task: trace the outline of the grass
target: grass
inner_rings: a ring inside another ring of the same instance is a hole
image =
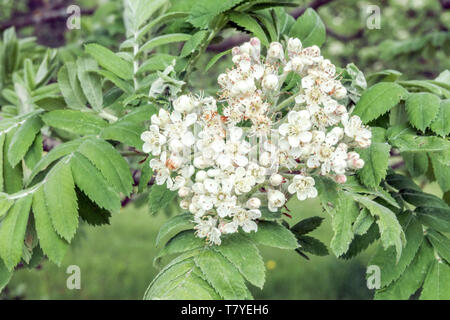
[[[137,209],[131,205],[112,217],[111,226],[93,227],[83,226],[74,246],[70,248],[60,268],[45,260],[41,269],[23,269],[17,272],[8,287],[19,292],[26,299],[141,299],[148,285],[158,271],[153,266],[153,259],[158,250],[154,246],[157,231],[167,218],[164,214],[150,217],[145,207]],[[251,288],[255,299],[370,299],[371,293],[365,286],[365,267],[367,253],[357,260],[349,262],[339,260],[332,255],[324,257],[313,257],[308,261],[294,252],[265,247],[261,249],[267,267],[266,282],[263,292],[257,288]],[[329,222],[329,217],[322,213],[317,201],[309,200],[301,203],[294,201],[288,204],[293,214],[292,223],[313,215],[326,216],[325,223],[311,234],[328,244],[332,234]],[[69,265],[78,265],[81,270],[81,290],[69,290],[66,286],[67,277],[66,270]]]

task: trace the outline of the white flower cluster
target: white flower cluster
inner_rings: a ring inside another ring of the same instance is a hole
[[[279,42],[270,43],[266,58],[261,56],[260,40],[255,38],[232,50],[234,67],[218,77],[221,90],[219,98],[185,95],[178,97],[173,103],[173,111],[159,110],[159,115],[152,115],[150,129],[142,134],[144,152],[153,154],[150,165],[156,174],[155,182],[159,185],[166,183],[170,190],[177,191],[181,199],[180,206],[192,213],[197,236],[206,239],[213,244],[221,244],[221,234],[236,233],[240,227],[244,232],[257,231],[257,221],[265,210],[276,212],[282,208],[290,196],[296,194],[299,200],[316,197],[318,192],[312,174],[328,175],[340,183],[346,182],[346,172],[364,167],[364,162],[353,149],[369,147],[372,135],[357,116],[350,116],[345,106],[338,101],[346,97],[347,92],[338,79],[334,65],[320,55],[320,49],[316,46],[303,48],[300,39],[289,39],[286,52]],[[289,74],[297,73],[301,79],[290,97],[278,104],[283,84]]]

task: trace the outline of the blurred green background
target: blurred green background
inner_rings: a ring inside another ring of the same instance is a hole
[[[38,269],[31,270],[23,269],[17,272],[9,285],[9,298],[44,299],[140,299],[149,283],[159,271],[153,265],[153,259],[158,250],[155,246],[156,234],[167,217],[163,212],[150,217],[145,206],[138,208],[131,205],[113,216],[110,226],[95,227],[85,226],[77,237],[75,245],[71,247],[60,268],[47,261]],[[366,288],[365,275],[365,265],[369,256],[369,251],[356,259],[349,261],[339,260],[331,255],[324,257],[311,256],[309,262],[293,251],[263,247],[262,253],[267,268],[266,283],[263,291],[253,286],[252,291],[255,298],[266,299],[369,299],[373,293]],[[304,218],[315,215],[327,218],[326,213],[322,213],[319,203],[311,199],[301,203],[294,199],[287,205],[293,214],[292,223]],[[78,265],[81,270],[81,290],[69,290],[66,286],[66,270],[69,265]],[[325,243],[329,243],[332,233],[328,218],[323,225],[311,234]]]
[[[372,1],[336,0],[328,1],[317,9],[329,32],[323,48],[324,55],[338,66],[345,67],[346,63],[354,62],[365,74],[384,69],[395,69],[403,73],[405,79],[432,79],[445,69],[450,69],[450,36],[448,30],[450,26],[450,0],[414,0]],[[148,285],[159,270],[153,266],[153,259],[158,249],[154,245],[157,232],[168,216],[164,211],[155,216],[149,215],[147,207],[130,204],[112,217],[110,226],[94,227],[82,226],[76,240],[76,244],[70,248],[63,264],[60,268],[47,261],[34,270],[22,269],[17,272],[0,298],[17,299],[140,299]],[[0,0],[0,32],[9,26],[16,25],[20,36],[35,36],[42,45],[56,47],[65,45],[78,46],[87,41],[95,41],[116,50],[125,37],[121,14],[123,0],[84,0],[78,1],[56,0]],[[263,291],[252,287],[253,297],[264,299],[369,299],[374,292],[367,289],[365,279],[365,267],[372,251],[370,247],[367,251],[356,259],[349,261],[341,260],[331,255],[324,257],[310,256],[309,262],[293,251],[263,248],[263,254],[267,269],[266,283]],[[288,205],[292,212],[291,224],[310,216],[321,216],[326,218],[322,226],[311,234],[329,245],[332,233],[327,214],[322,212],[317,201],[310,200],[300,203],[294,199]],[[74,2],[82,8],[81,30],[66,31],[65,19],[44,20],[38,24],[33,23],[33,17],[44,17],[47,11],[64,9]],[[202,89],[208,93],[214,92],[217,75],[231,65],[227,56],[206,74],[202,72],[193,73],[190,86]],[[81,269],[81,290],[69,290],[66,286],[66,268],[70,265],[78,265]],[[368,4],[378,5],[381,12],[381,28],[370,30],[366,27],[367,9]],[[173,6],[171,10],[187,10],[197,0],[172,0]],[[211,48],[199,63],[204,66],[216,52],[216,48]],[[319,1],[293,1],[300,8],[307,7]],[[222,35],[224,39],[237,32],[230,30]]]

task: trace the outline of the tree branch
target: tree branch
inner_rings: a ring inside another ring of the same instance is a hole
[[[37,10],[33,11],[28,14],[23,16],[15,17],[0,24],[0,31],[4,30],[11,27],[18,29],[32,25],[36,25],[40,24],[47,23],[57,20],[62,20],[67,19],[70,15],[66,12],[66,8],[57,9],[45,11]],[[81,14],[89,15],[94,13],[95,9],[81,9]]]

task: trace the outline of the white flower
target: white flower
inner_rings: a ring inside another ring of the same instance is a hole
[[[150,160],[150,167],[156,172],[156,176],[155,181],[157,185],[161,185],[165,183],[167,180],[167,186],[168,188],[172,187],[173,182],[170,178],[170,171],[167,167],[166,165],[167,161],[167,157],[166,152],[163,152],[160,157],[160,159],[155,158]]]
[[[318,193],[316,188],[314,187],[315,183],[314,179],[311,177],[306,177],[302,175],[295,175],[291,183],[288,188],[288,191],[292,194],[296,193],[297,194],[297,198],[302,201],[308,198],[314,198],[316,197]]]
[[[348,137],[353,138],[360,147],[365,148],[369,146],[371,141],[371,131],[362,125],[361,119],[357,116],[352,116],[349,120],[348,117],[343,117],[342,121],[344,128],[345,133]]]
[[[212,218],[211,216],[207,216],[207,217],[201,219],[197,219],[194,221],[198,224],[193,228],[196,230],[196,235],[200,238],[205,238],[205,236],[210,243],[211,244],[220,245],[221,243],[221,233],[219,229],[217,227],[217,219]]]
[[[263,79],[262,83],[262,87],[266,90],[267,90],[271,91],[276,89],[278,85],[278,78],[276,75],[272,74],[267,74]]]
[[[186,95],[183,95],[179,97],[173,102],[173,106],[175,110],[182,113],[185,112],[191,112],[194,107],[194,103],[190,96]]]
[[[290,145],[293,147],[299,146],[300,142],[309,142],[312,138],[312,134],[308,131],[311,127],[311,124],[309,112],[305,110],[298,111],[290,111],[288,115],[288,122],[281,125],[279,129],[280,134],[287,137]]]
[[[260,183],[264,182],[265,178],[266,168],[263,167],[258,165],[258,164],[251,162],[253,163],[249,163],[247,167],[247,174],[248,176],[252,176],[255,180],[256,183]]]
[[[219,99],[192,94],[181,95],[173,101],[173,111],[169,112],[163,109],[151,117],[151,127],[140,136],[144,142],[143,151],[153,155],[150,165],[155,173],[155,184],[160,185],[166,183],[169,190],[177,190],[181,199],[180,207],[192,213],[197,236],[208,240],[210,244],[221,245],[221,234],[239,232],[256,232],[261,213],[259,209],[263,202],[273,212],[279,211],[294,194],[301,200],[318,196],[314,179],[309,175],[317,172],[340,183],[346,182],[348,172],[363,168],[364,162],[354,149],[369,146],[371,142],[371,133],[358,116],[350,116],[345,105],[340,104],[337,100],[345,98],[347,91],[340,81],[334,65],[322,56],[317,46],[303,48],[300,39],[288,38],[286,52],[280,43],[272,42],[267,51],[267,58],[261,57],[261,42],[254,37],[250,41],[232,49],[233,67],[218,77],[217,81],[220,87]],[[295,95],[294,110],[286,108],[277,113],[278,98],[286,96],[281,90],[287,75],[291,71],[296,72],[301,79],[291,93]],[[289,183],[282,175],[289,172],[299,171]]]
[[[143,151],[146,153],[151,153],[155,156],[158,156],[161,152],[162,148],[162,144],[163,146],[167,140],[165,136],[160,133],[159,128],[157,125],[151,125],[149,129],[151,129],[149,131],[145,131],[141,134],[141,138],[144,142],[143,147]]]
[[[285,195],[280,191],[279,190],[269,189],[267,193],[268,201],[268,207],[270,211],[274,212],[278,211],[278,209],[284,205],[286,201]]]
[[[247,174],[246,170],[242,167],[238,167],[240,168],[237,168],[234,176],[234,185],[235,193],[238,195],[244,194],[250,192],[252,188],[255,185],[256,181],[253,175],[247,175]]]
[[[169,123],[170,119],[170,115],[165,109],[161,108],[160,108],[157,116],[155,113],[151,118],[151,123],[160,127],[160,128],[164,128],[167,123]]]

